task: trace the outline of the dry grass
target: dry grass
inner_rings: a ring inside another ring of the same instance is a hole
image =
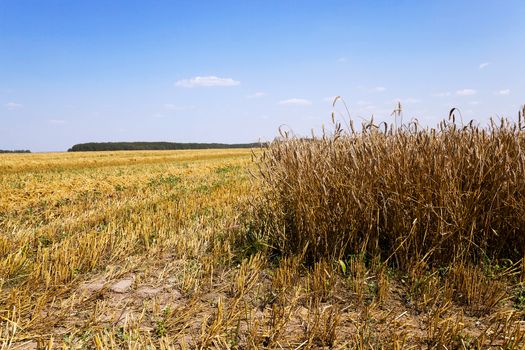
[[[337,123],[333,133],[309,139],[285,136],[271,144],[260,159],[259,169],[264,188],[259,230],[268,236],[269,242],[280,254],[304,254],[307,261],[312,262],[322,257],[329,257],[333,260],[344,259],[350,255],[365,254],[369,259],[377,258],[388,261],[390,265],[407,271],[417,265],[440,266],[463,262],[477,263],[487,259],[510,259],[517,262],[525,253],[525,133],[520,116],[519,126],[503,119],[484,128],[470,124],[464,126],[454,122],[442,122],[437,129],[423,129],[416,123],[399,126],[363,124],[361,131],[345,130]],[[455,118],[453,109],[451,119]]]
[[[202,283],[210,283],[215,261],[227,264],[231,258],[230,247],[224,242],[236,220],[237,208],[250,191],[245,169],[250,159],[250,150],[227,150],[223,151],[129,152],[83,154],[38,154],[21,157],[6,156],[1,158],[0,167],[10,170],[2,173],[0,184],[2,195],[0,199],[0,284],[2,288],[0,296],[1,316],[5,322],[5,344],[9,336],[18,341],[48,338],[60,327],[59,338],[80,331],[70,324],[77,319],[87,318],[83,332],[111,319],[119,319],[120,297],[129,293],[112,293],[112,284],[130,277],[133,287],[150,281],[140,281],[149,274],[162,275],[155,283],[162,285],[162,293],[167,288],[173,288],[183,295],[192,295]],[[161,292],[156,286],[148,286],[152,291],[143,293],[155,295]],[[150,262],[152,270],[141,265]],[[95,309],[83,308],[92,303]]]
[[[456,122],[457,109],[452,110],[447,121],[441,122],[437,128],[422,128],[416,121],[399,125],[364,123],[358,132],[351,119],[345,128],[335,121],[333,133],[324,132],[320,137],[300,138],[283,132],[258,158],[258,175],[262,182],[262,193],[255,201],[247,242],[256,242],[275,258],[297,257],[315,272],[327,261],[339,267],[349,281],[348,289],[359,304],[391,303],[392,285],[399,289],[402,302],[417,313],[427,313],[417,321],[426,319],[424,343],[433,346],[451,348],[487,345],[486,334],[469,330],[464,317],[481,317],[499,312],[504,305],[511,305],[511,300],[524,302],[520,277],[525,251],[525,108],[519,114],[517,124],[505,119],[493,121],[485,128],[469,123]],[[332,294],[336,289],[329,273],[320,279],[331,286],[320,288],[322,296]],[[400,104],[393,113],[396,123],[402,111]],[[522,340],[513,340],[509,347],[518,346]],[[521,292],[517,298],[513,293],[516,287]],[[378,338],[369,344],[379,346]],[[513,311],[509,311],[508,320],[513,319]],[[314,280],[312,286],[321,284]],[[513,330],[521,332],[520,326]]]
[[[523,320],[525,267],[518,237],[512,243],[494,248],[498,239],[506,239],[523,227],[516,211],[522,209],[520,169],[522,140],[521,132],[510,125],[480,132],[448,126],[434,134],[424,130],[417,133],[393,129],[385,134],[371,127],[358,134],[339,132],[313,141],[288,138],[252,155],[249,150],[132,152],[57,154],[0,155],[0,349],[322,349],[493,348],[520,349],[525,345]],[[482,180],[467,177],[475,173],[482,175]],[[433,178],[424,172],[432,170],[439,174]],[[471,151],[469,142],[475,142],[478,151]],[[252,177],[249,172],[257,173],[257,164],[262,176]],[[441,181],[439,186],[429,186],[430,181]],[[449,155],[440,158],[440,149]]]

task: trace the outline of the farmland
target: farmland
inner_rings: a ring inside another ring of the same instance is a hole
[[[436,208],[403,207],[402,190],[415,189],[424,198],[436,198],[437,193],[423,193],[427,186],[384,188],[382,193],[397,193],[398,202],[385,201],[385,213],[371,204],[377,190],[363,179],[385,179],[386,186],[394,184],[387,176],[395,171],[413,171],[405,180],[417,183],[416,168],[424,175],[426,162],[441,146],[473,142],[479,158],[487,164],[500,158],[492,158],[490,137],[476,139],[474,130],[441,129],[443,138],[420,134],[365,132],[356,136],[339,132],[318,142],[287,138],[265,150],[234,149],[216,150],[95,152],[0,155],[0,348],[189,349],[215,349],[422,348],[521,348],[525,343],[525,330],[522,326],[525,297],[523,260],[503,255],[483,258],[465,249],[458,253],[425,246],[426,239],[437,230],[432,226],[416,226],[417,220],[402,221],[403,215],[419,216],[419,223],[434,214]],[[503,132],[493,134],[504,164],[521,164],[522,158],[511,151],[522,144],[521,137],[505,125]],[[399,160],[409,152],[435,145],[429,154],[420,153],[419,165],[402,169],[388,162],[382,144]],[[498,171],[483,177],[485,186],[499,186]],[[361,231],[367,235],[338,242],[338,235]],[[383,237],[392,237],[392,243],[369,244],[377,232]],[[392,226],[373,226],[380,214]],[[512,184],[508,178],[501,181],[508,186],[522,186],[518,175]],[[355,171],[352,183],[342,176],[349,168]],[[515,199],[508,188],[501,207]],[[480,236],[478,244],[494,242],[494,237]],[[329,237],[327,241],[314,246],[317,236]],[[328,199],[342,197],[335,207]],[[354,166],[342,162],[346,153]],[[455,235],[461,235],[463,227],[457,225]],[[476,184],[471,182],[467,190],[473,193]],[[481,165],[472,169],[483,174]],[[468,153],[456,152],[458,158]]]
[[[525,0],[491,1],[281,1],[200,0],[184,1],[64,1],[0,0],[0,350],[209,350],[419,350],[525,350],[525,44]]]
[[[35,340],[41,344],[54,337],[56,343],[77,344],[77,338],[97,345],[96,339],[119,341],[112,329],[124,331],[144,312],[150,313],[152,325],[176,312],[180,316],[177,305],[188,309],[188,317],[199,310],[191,308],[191,297],[186,304],[176,299],[192,296],[201,289],[200,283],[212,283],[217,259],[228,261],[232,257],[224,240],[239,211],[238,207],[249,193],[246,168],[251,156],[249,150],[219,151],[131,152],[87,154],[34,154],[22,157],[4,156],[1,161],[1,257],[0,272],[2,288],[2,340],[4,347],[11,341]],[[105,287],[131,277],[135,286],[143,286],[142,292],[147,303],[143,305],[140,297],[118,293],[106,300],[102,295],[114,295]],[[153,327],[152,332],[162,335],[163,331]],[[131,307],[130,302],[140,303]]]

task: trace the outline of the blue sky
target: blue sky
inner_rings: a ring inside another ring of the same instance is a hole
[[[399,99],[404,106],[404,119],[416,117],[425,125],[434,125],[453,107],[459,107],[465,119],[474,118],[484,124],[491,116],[515,116],[525,100],[525,2],[521,0],[306,1],[270,0],[252,1],[60,0],[0,0],[0,149],[30,149],[34,151],[63,151],[75,143],[96,141],[244,142],[273,139],[280,125],[286,124],[298,134],[306,134],[330,123],[331,97],[343,95],[354,120],[368,119],[373,113],[376,119],[391,121],[390,113]]]

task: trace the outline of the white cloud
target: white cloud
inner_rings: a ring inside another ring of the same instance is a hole
[[[347,62],[347,58],[345,57],[341,57],[337,59],[338,64],[339,63],[343,63]]]
[[[473,89],[461,89],[463,90],[458,90],[456,93],[456,95],[461,96],[471,96],[476,95],[477,91]]]
[[[386,88],[382,86],[379,86],[374,88],[373,87],[372,92],[382,92],[386,91]]]
[[[500,90],[496,92],[497,95],[504,96],[510,95],[510,89],[503,89],[505,90]]]
[[[267,95],[267,93],[263,92],[254,92],[256,93],[246,96],[248,98],[259,98],[263,97]]]
[[[478,105],[481,103],[478,101],[472,101],[468,103],[471,105]]]
[[[490,62],[483,62],[485,63],[481,63],[479,66],[479,69],[483,69],[490,65]]]
[[[51,119],[47,121],[51,124],[56,124],[54,125],[61,124],[65,124],[66,122],[65,120],[59,119]]]
[[[451,92],[447,91],[445,92],[434,93],[432,96],[437,97],[444,97],[451,96]]]
[[[12,102],[10,102],[5,105],[7,109],[13,111],[19,109],[23,107],[23,105],[18,103]]]
[[[179,107],[173,104],[164,104],[164,109],[169,110],[178,110]]]
[[[418,99],[411,97],[407,97],[409,98],[398,98],[391,101],[394,103],[400,102],[403,104],[414,104],[422,102]]]
[[[338,96],[331,96],[323,98],[323,101],[331,103],[333,103],[335,99]]]
[[[202,77],[198,76],[188,79],[183,79],[176,82],[175,85],[179,87],[191,88],[198,87],[225,87],[236,86],[240,84],[240,82],[235,80],[231,78],[222,78],[215,76],[206,76]]]
[[[283,100],[278,103],[281,105],[291,105],[304,106],[308,106],[312,105],[312,102],[306,99],[296,98],[290,98],[292,99]]]
[[[189,110],[194,109],[194,106],[180,106],[167,103],[169,104],[164,104],[164,109],[170,111],[178,111]]]
[[[367,115],[380,115],[387,116],[391,115],[392,109],[386,109],[379,107],[375,105],[369,105],[358,109],[356,112],[360,114]]]

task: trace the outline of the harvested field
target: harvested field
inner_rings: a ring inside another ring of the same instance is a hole
[[[282,143],[277,143],[266,150],[221,150],[1,155],[0,240],[0,343],[3,349],[91,348],[96,349],[195,349],[266,349],[427,348],[481,348],[490,346],[511,349],[521,348],[525,343],[525,330],[522,325],[524,296],[522,260],[495,260],[432,266],[424,263],[398,266],[366,253],[313,256],[308,250],[287,250],[280,240],[260,228],[268,211],[261,210],[268,202],[268,187],[260,167]],[[277,214],[281,204],[272,202]]]

